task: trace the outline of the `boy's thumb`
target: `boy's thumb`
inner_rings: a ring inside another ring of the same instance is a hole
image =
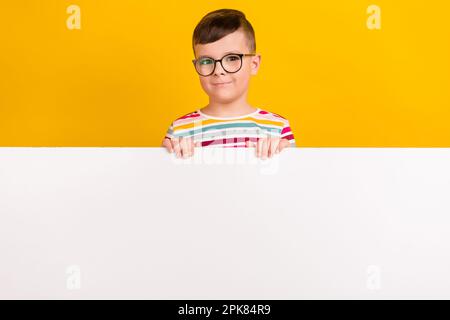
[[[201,147],[201,142],[195,142],[194,145],[196,147]]]

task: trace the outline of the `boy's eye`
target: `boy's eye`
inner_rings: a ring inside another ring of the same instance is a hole
[[[229,55],[231,56],[227,56],[227,61],[236,61],[240,59],[240,57],[236,55]]]
[[[199,62],[200,65],[205,65],[210,64],[212,63],[212,59],[201,59]]]

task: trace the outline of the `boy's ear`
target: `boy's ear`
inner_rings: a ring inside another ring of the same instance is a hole
[[[252,57],[251,64],[251,73],[252,75],[256,75],[259,69],[261,61],[261,56],[260,54],[256,54],[256,55]]]

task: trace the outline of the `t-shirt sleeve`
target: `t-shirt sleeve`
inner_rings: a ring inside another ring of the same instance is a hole
[[[283,128],[281,132],[281,138],[283,139],[287,139],[290,143],[290,147],[296,147],[295,139],[288,120],[285,120],[285,123]]]
[[[166,138],[172,139],[176,136],[174,136],[173,127],[173,122],[172,122],[166,132],[165,137]]]

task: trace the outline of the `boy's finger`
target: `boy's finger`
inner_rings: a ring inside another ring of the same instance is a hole
[[[169,138],[165,138],[163,141],[162,146],[166,148],[170,154],[171,153],[173,152],[172,144]]]
[[[181,148],[179,140],[179,138],[174,138],[176,139],[171,139],[172,147],[175,153],[177,158],[181,157]]]
[[[191,148],[190,150],[192,156],[194,153],[195,143],[193,138],[191,138],[191,142],[190,146],[191,144]]]
[[[182,147],[183,157],[186,158],[191,156],[191,147],[192,149],[191,143],[192,141],[190,137],[188,137],[184,139],[185,144],[183,149]]]
[[[269,157],[271,157],[275,154],[277,149],[280,142],[280,138],[276,137],[277,138],[271,138],[271,141],[269,149]]]
[[[257,157],[261,157],[262,151],[263,141],[264,143],[265,138],[259,138],[257,142],[256,149],[256,151]]]
[[[270,138],[264,138],[263,140],[261,154],[262,159],[266,159],[268,155],[269,144],[270,142]]]
[[[188,156],[192,156],[193,154],[193,147],[194,149],[193,144],[194,144],[193,141],[192,137],[191,137],[187,139],[188,152]]]
[[[201,147],[201,142],[199,141],[197,143],[196,141],[194,145],[196,146],[194,147]]]
[[[180,144],[181,152],[182,157],[185,158],[188,156],[188,143],[186,138],[182,137],[180,140]]]
[[[189,157],[190,155],[191,147],[190,143],[191,139],[189,138],[185,138],[185,150],[184,148],[183,153],[184,157]]]
[[[289,140],[283,138],[283,139],[280,140],[279,145],[277,149],[277,153],[281,152],[281,150],[282,150],[290,145],[290,144]]]

